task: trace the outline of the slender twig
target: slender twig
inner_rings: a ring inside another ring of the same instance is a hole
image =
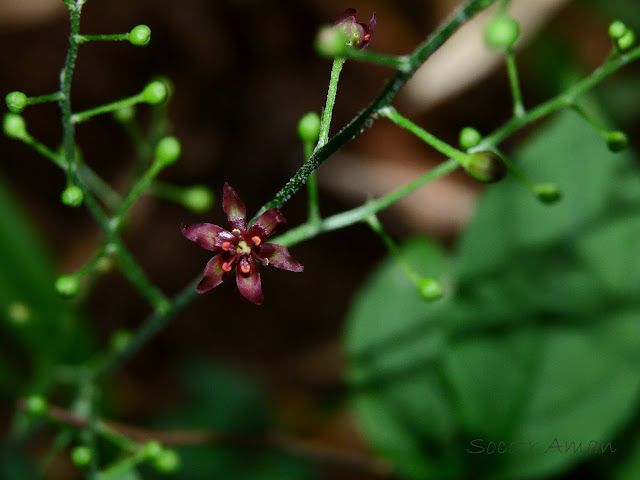
[[[412,133],[438,151],[451,158],[455,159],[463,165],[468,163],[469,155],[451,146],[397,112],[395,108],[391,107],[385,107],[379,110],[380,115],[389,119],[400,127]]]
[[[611,58],[589,75],[575,84],[566,91],[528,111],[522,117],[514,117],[510,119],[492,133],[484,138],[482,142],[469,151],[471,152],[485,150],[499,144],[519,129],[557,111],[573,105],[576,99],[597,85],[619,69],[640,57],[640,45],[627,53]]]
[[[394,191],[382,197],[367,202],[360,206],[323,219],[319,222],[313,223],[308,222],[290,230],[274,239],[273,242],[286,246],[291,246],[314,237],[320,234],[339,229],[361,222],[365,222],[370,215],[387,208],[396,202],[424,185],[453,171],[461,165],[454,159],[449,159],[426,173]]]
[[[137,450],[139,445],[154,440],[168,446],[200,445],[205,444],[227,446],[242,449],[259,449],[276,450],[296,455],[327,466],[344,468],[368,474],[376,478],[391,478],[392,470],[389,464],[359,453],[347,452],[333,447],[304,440],[277,432],[267,432],[252,434],[219,433],[206,430],[152,430],[101,419],[95,419],[95,430],[100,436],[109,437],[114,444],[121,445],[128,450],[133,451]],[[88,419],[56,405],[49,405],[47,416],[53,420],[82,430],[88,427]],[[25,403],[22,399],[18,401],[18,408],[25,409]]]
[[[269,208],[280,208],[305,182],[308,177],[328,158],[336,152],[345,144],[356,136],[372,123],[380,109],[389,105],[400,89],[431,54],[437,50],[457,29],[476,13],[492,4],[496,0],[468,0],[449,18],[422,44],[409,56],[410,67],[405,71],[398,71],[395,75],[386,85],[378,97],[363,110],[325,145],[321,148],[317,149],[311,157],[296,173],[279,192],[257,212],[252,221]]]
[[[126,107],[135,105],[135,104],[144,102],[144,98],[142,93],[141,93],[106,104],[87,110],[73,114],[71,118],[72,123],[79,123],[87,120],[94,116],[115,111]]]
[[[124,41],[129,39],[129,33],[124,33],[122,34],[108,34],[86,35],[76,35],[76,41],[81,44],[93,41]]]
[[[513,113],[514,117],[522,117],[525,113],[522,96],[515,59],[513,48],[508,48],[505,55],[509,83],[513,101]]]

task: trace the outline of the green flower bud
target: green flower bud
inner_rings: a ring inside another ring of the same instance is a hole
[[[544,183],[535,185],[534,189],[535,193],[540,201],[546,204],[551,204],[555,203],[561,199],[562,193],[558,187],[558,186],[552,183]]]
[[[156,440],[152,440],[147,442],[144,446],[144,455],[149,459],[158,459],[162,455],[165,450],[160,442]]]
[[[205,186],[197,185],[184,190],[182,201],[185,207],[197,213],[203,213],[209,210],[213,204],[214,200],[214,195],[210,188]]]
[[[635,33],[630,29],[628,29],[623,36],[617,39],[617,45],[620,50],[624,52],[630,49],[634,45],[635,41]]]
[[[314,112],[309,112],[301,117],[297,125],[297,129],[298,135],[302,142],[309,143],[314,143],[318,140],[321,122],[318,114]]]
[[[496,182],[502,179],[506,174],[507,170],[505,165],[501,158],[496,153],[489,151],[482,151],[470,155],[468,163],[464,167],[469,175],[479,181],[487,183]]]
[[[25,399],[25,408],[28,413],[33,416],[43,416],[47,412],[48,406],[47,400],[43,396],[39,395],[31,395]]]
[[[62,192],[61,196],[61,200],[63,204],[71,207],[77,207],[83,204],[83,193],[81,189],[77,186],[69,186]]]
[[[163,473],[174,473],[180,468],[181,460],[178,454],[173,450],[167,449],[163,449],[159,456],[154,459],[153,462],[154,467],[159,471]]]
[[[21,139],[25,138],[27,134],[25,121],[19,114],[13,113],[8,113],[4,115],[3,124],[3,130],[6,135],[11,138]]]
[[[75,275],[62,275],[57,278],[55,284],[55,288],[59,295],[68,298],[74,297],[78,292],[80,287],[79,282]]]
[[[628,28],[623,22],[619,20],[614,20],[610,25],[608,31],[609,37],[614,41],[619,39],[627,32]]]
[[[613,152],[619,152],[626,149],[628,147],[629,141],[627,136],[623,131],[609,131],[606,136],[607,147]]]
[[[156,80],[151,82],[144,88],[143,93],[143,100],[148,103],[154,105],[159,104],[165,101],[168,95],[168,90],[164,83]]]
[[[30,321],[31,317],[31,311],[28,306],[24,303],[19,301],[14,301],[8,305],[7,310],[7,316],[11,323],[17,326],[21,326],[26,325]]]
[[[133,28],[129,33],[128,38],[131,44],[138,46],[145,46],[149,43],[151,34],[150,28],[146,25],[141,24]]]
[[[16,113],[20,113],[27,105],[27,96],[22,92],[18,91],[14,91],[6,95],[5,99],[7,107],[10,112]]]
[[[429,301],[433,301],[438,299],[442,297],[443,293],[442,288],[440,284],[437,280],[433,278],[425,277],[419,281],[418,286],[418,291],[420,295],[424,300]]]
[[[322,56],[331,58],[345,55],[348,47],[347,43],[349,40],[346,34],[341,30],[331,26],[325,26],[320,29],[316,38],[315,45],[316,51]]]
[[[119,329],[114,332],[111,337],[109,342],[111,347],[114,351],[122,351],[126,349],[130,343],[133,334],[129,331],[124,329]]]
[[[167,166],[175,162],[179,158],[181,151],[181,145],[178,139],[171,136],[161,138],[158,142],[155,149],[155,155],[156,161],[160,163],[163,166]]]
[[[76,466],[80,467],[84,467],[88,466],[91,462],[93,457],[91,449],[86,446],[77,446],[72,449],[71,456],[73,462]]]
[[[490,21],[485,30],[485,40],[490,47],[497,49],[509,49],[514,45],[520,34],[520,28],[518,23],[514,18],[507,16],[497,16]]]
[[[459,143],[461,147],[465,150],[471,149],[480,143],[482,139],[482,135],[475,128],[471,127],[465,127],[460,130],[459,136]]]
[[[125,106],[114,111],[113,114],[114,119],[120,123],[126,123],[132,121],[135,116],[135,110],[134,106]]]
[[[103,258],[98,259],[98,260],[95,265],[95,270],[100,273],[106,273],[112,270],[114,265],[113,266],[113,262],[111,258],[101,257]]]

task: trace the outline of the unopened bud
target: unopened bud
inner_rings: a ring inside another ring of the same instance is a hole
[[[468,174],[477,180],[482,182],[489,183],[496,182],[504,178],[507,172],[506,166],[500,157],[495,153],[491,151],[484,151],[480,152],[477,152],[471,155],[468,163],[464,166]]]

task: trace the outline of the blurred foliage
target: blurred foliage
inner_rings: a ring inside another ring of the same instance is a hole
[[[46,389],[52,366],[56,363],[71,362],[85,359],[91,350],[88,331],[79,321],[77,313],[54,291],[55,272],[53,261],[25,219],[26,217],[16,204],[5,182],[0,177],[0,215],[4,226],[0,231],[0,256],[2,264],[0,271],[0,351],[0,394],[13,399],[16,394],[24,394],[27,390],[40,393]]]
[[[173,413],[157,421],[155,425],[165,428],[182,430],[189,429],[241,436],[249,441],[253,439],[259,444],[259,438],[272,430],[272,418],[265,397],[258,387],[240,373],[205,360],[190,358],[185,369],[185,390],[188,400]],[[178,449],[182,458],[182,469],[171,478],[190,480],[218,478],[232,478],[236,480],[308,480],[316,478],[308,463],[295,456],[256,445],[233,446],[232,442],[222,445],[213,443],[187,446]],[[163,476],[148,470],[143,478],[162,478]]]
[[[345,343],[349,363],[347,377],[353,392],[353,407],[369,441],[406,478],[499,478],[538,478],[567,471],[579,463],[612,456],[624,459],[615,438],[637,410],[640,397],[640,257],[637,253],[640,236],[640,175],[630,155],[614,155],[607,150],[603,140],[579,116],[567,111],[538,131],[514,156],[515,163],[536,180],[557,182],[563,191],[564,199],[551,207],[540,204],[529,190],[511,177],[486,191],[455,255],[453,272],[449,276],[453,292],[447,300],[434,304],[421,303],[399,266],[390,258],[375,271],[358,296],[349,315]],[[444,253],[426,240],[414,240],[403,248],[408,260],[426,273],[446,275]],[[490,452],[490,442],[539,442],[530,450],[528,445],[515,445],[510,454]],[[624,478],[640,478],[638,463],[629,461]],[[587,452],[590,441],[598,441],[598,454]],[[600,451],[609,442],[618,453]],[[581,441],[583,450],[573,454]]]

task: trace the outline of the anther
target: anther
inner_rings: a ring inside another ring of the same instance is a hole
[[[247,263],[244,263],[240,265],[240,269],[243,274],[248,274],[251,270],[251,265]]]
[[[236,236],[240,235],[241,234],[241,230],[240,230],[236,228],[234,229],[233,229],[231,233],[235,235]]]
[[[261,238],[258,236],[253,236],[251,239],[255,246],[259,246],[262,242]]]
[[[222,243],[221,247],[223,251],[229,251],[231,243],[227,241]]]
[[[365,34],[363,38],[364,43],[365,42],[368,42],[370,40],[371,36],[370,34]]]
[[[231,271],[232,267],[230,266],[228,262],[224,262],[221,267],[224,272],[227,272]]]

